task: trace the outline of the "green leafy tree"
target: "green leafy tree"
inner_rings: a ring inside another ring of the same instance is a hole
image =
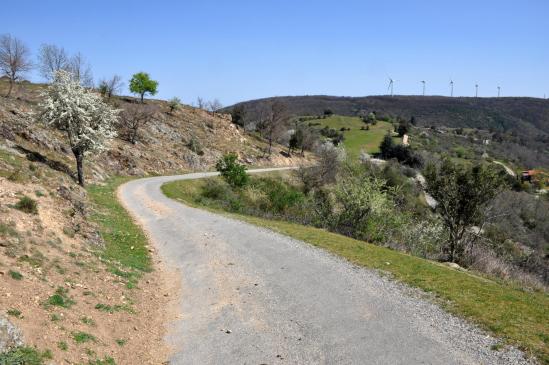
[[[400,137],[402,137],[409,132],[409,125],[407,121],[401,120],[397,128],[397,132]]]
[[[239,105],[234,106],[231,112],[232,120],[232,122],[243,127],[244,127],[245,123],[246,115],[246,111],[245,107],[241,104],[237,104]]]
[[[158,82],[151,79],[148,73],[142,72],[138,73],[134,74],[130,82],[129,88],[131,92],[140,95],[141,102],[143,103],[144,95],[147,93],[154,96],[157,92]]]
[[[223,156],[216,164],[216,169],[220,174],[227,182],[227,183],[233,187],[242,187],[246,185],[249,181],[249,177],[246,171],[246,167],[238,162],[238,156],[234,153],[228,153]]]
[[[427,184],[426,190],[437,202],[436,210],[441,216],[445,227],[448,233],[448,244],[445,248],[450,262],[463,262],[465,251],[467,246],[471,247],[474,243],[476,235],[473,233],[482,231],[483,226],[487,219],[488,205],[503,189],[504,181],[495,169],[481,165],[465,166],[454,163],[450,159],[446,159],[438,166],[430,163],[425,170],[425,176]]]
[[[395,145],[391,135],[389,134],[391,133],[387,133],[382,141],[380,145],[380,151],[381,157],[386,159],[391,158],[392,158],[392,152],[394,148]]]

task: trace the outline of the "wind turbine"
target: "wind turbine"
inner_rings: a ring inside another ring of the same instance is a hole
[[[478,97],[478,86],[479,86],[477,82],[475,85],[475,97]]]
[[[450,87],[451,97],[453,97],[454,87],[454,83],[452,79],[450,79],[450,84],[449,82]]]
[[[425,80],[421,80],[423,81],[419,81],[421,82],[423,87],[422,94],[424,97],[425,95],[426,82]]]
[[[497,88],[498,92],[498,97],[499,99],[500,95],[501,88],[498,84]]]
[[[395,80],[390,77],[388,77],[389,81],[388,88],[388,92],[390,89],[390,95],[393,96],[393,92],[394,82],[397,80]]]

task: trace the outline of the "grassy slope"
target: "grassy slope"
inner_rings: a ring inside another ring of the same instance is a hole
[[[526,292],[511,286],[468,273],[449,268],[441,264],[377,246],[319,229],[281,221],[277,221],[242,215],[224,213],[231,217],[264,227],[309,243],[341,256],[356,264],[390,273],[396,279],[434,294],[445,308],[452,312],[465,317],[509,342],[535,355],[544,363],[549,363],[549,298],[548,294]],[[196,199],[205,180],[187,180],[169,183],[162,187],[165,195],[197,207]]]
[[[102,254],[105,259],[118,262],[127,267],[142,271],[151,271],[152,267],[150,256],[147,249],[147,239],[140,227],[136,225],[129,214],[118,201],[116,194],[117,187],[131,179],[123,176],[110,179],[105,185],[92,185],[87,188],[88,192],[92,201],[96,207],[96,210],[92,216],[92,220],[99,224],[101,236],[105,240],[106,246]]]
[[[375,125],[370,125],[370,130],[361,130],[360,128],[365,126],[365,124],[359,117],[352,117],[335,115],[324,119],[312,120],[308,120],[307,123],[320,123],[322,127],[326,126],[339,130],[343,127],[352,129],[344,132],[344,145],[348,153],[352,157],[358,157],[361,151],[364,150],[369,153],[378,153],[380,144],[387,132],[393,130],[393,125],[387,122],[380,121]],[[400,139],[396,138],[395,142],[400,142]]]

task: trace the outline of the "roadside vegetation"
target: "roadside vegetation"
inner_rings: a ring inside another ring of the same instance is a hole
[[[127,177],[115,177],[102,184],[88,186],[88,191],[92,202],[97,208],[92,216],[92,220],[99,224],[101,235],[105,242],[105,249],[100,253],[103,258],[109,261],[120,264],[128,270],[134,270],[134,275],[139,275],[139,272],[148,272],[152,270],[151,258],[147,249],[148,242],[146,237],[140,227],[135,224],[131,217],[118,201],[116,194],[117,187],[131,179]],[[131,275],[122,270],[111,269],[113,273],[121,277],[131,278]]]
[[[226,214],[280,232],[343,256],[353,262],[388,273],[397,279],[431,293],[449,310],[469,319],[507,341],[538,356],[543,362],[549,360],[548,327],[549,315],[546,310],[549,300],[543,280],[535,271],[528,273],[500,257],[487,237],[478,238],[472,227],[486,218],[474,212],[488,210],[493,201],[490,196],[482,197],[482,190],[501,180],[498,174],[490,175],[488,171],[477,173],[470,167],[455,165],[447,171],[438,170],[438,175],[450,180],[458,178],[455,172],[459,171],[469,178],[476,176],[482,181],[471,180],[473,190],[484,200],[473,198],[462,202],[462,211],[471,212],[478,220],[468,222],[467,229],[458,231],[463,235],[458,239],[451,230],[448,219],[429,208],[422,199],[422,190],[413,179],[414,171],[393,162],[380,167],[366,163],[342,162],[338,148],[327,147],[321,155],[319,166],[290,173],[272,173],[258,176],[250,175],[247,185],[235,187],[222,177],[200,180],[175,181],[162,186],[164,193],[171,198]],[[453,261],[461,264],[455,268],[446,266],[443,261]],[[486,262],[484,268],[478,261]],[[459,188],[452,194],[460,194]]]

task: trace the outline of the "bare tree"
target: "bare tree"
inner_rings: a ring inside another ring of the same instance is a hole
[[[147,124],[152,121],[157,110],[156,106],[143,104],[130,104],[124,109],[120,115],[119,124],[119,131],[122,138],[133,144],[136,144],[139,138],[139,131]]]
[[[75,80],[79,82],[83,86],[89,88],[93,88],[93,77],[91,67],[80,52],[78,52],[72,57],[68,61],[67,66],[67,70],[71,73]]]
[[[30,52],[23,42],[15,37],[13,37],[9,34],[0,36],[0,72],[9,78],[10,86],[6,96],[9,97],[16,82],[22,78],[23,74],[32,68],[32,64],[29,58]]]
[[[206,103],[203,98],[199,97],[197,99],[197,107],[200,109],[205,109],[206,105]]]
[[[58,71],[69,71],[69,58],[66,53],[64,49],[52,44],[43,44],[39,51],[38,60],[39,66],[39,70],[41,74],[45,79],[49,81],[53,81]]]
[[[304,155],[304,151],[307,150],[311,151],[312,150],[316,148],[320,140],[320,137],[318,132],[315,128],[307,127],[302,125],[298,127],[298,128],[302,129],[303,137],[301,145],[301,155],[303,156]]]
[[[330,142],[326,142],[319,146],[317,150],[318,162],[314,167],[299,168],[297,175],[302,181],[305,192],[308,192],[326,185],[335,183],[339,171],[345,158],[344,150],[336,147]]]
[[[270,156],[272,152],[272,144],[286,131],[289,120],[289,117],[286,106],[283,102],[277,100],[268,104],[265,108],[260,111],[260,118],[257,124],[257,126],[262,136],[267,139],[269,144],[268,151],[268,155]]]
[[[213,114],[217,113],[222,107],[222,105],[218,99],[217,98],[209,102],[207,106],[210,112]]]
[[[113,77],[107,80],[104,79],[100,81],[99,85],[99,89],[102,94],[108,98],[110,98],[114,95],[115,95],[123,88],[124,84],[122,80],[122,77],[118,75],[114,75]]]

